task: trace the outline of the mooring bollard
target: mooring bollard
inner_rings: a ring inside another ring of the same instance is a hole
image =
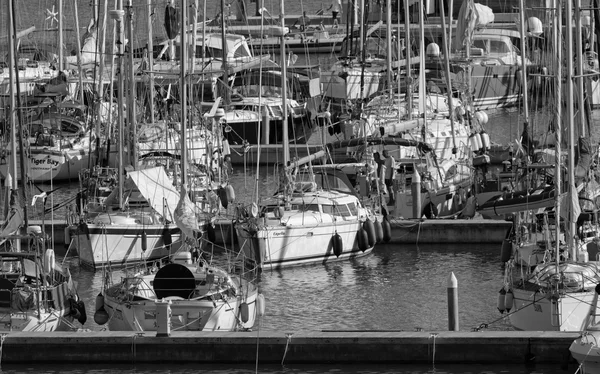
[[[448,300],[448,323],[449,331],[459,331],[458,303],[458,283],[456,278],[453,272],[452,272],[448,280],[448,286],[447,290]]]
[[[170,306],[172,302],[170,300],[166,300],[156,300],[155,304],[156,306],[156,316],[157,330],[156,337],[169,337],[171,330],[171,310]]]
[[[421,180],[419,172],[415,169],[412,176],[411,189],[412,202],[413,212],[413,218],[420,219],[421,217],[421,204],[422,206],[421,197]]]

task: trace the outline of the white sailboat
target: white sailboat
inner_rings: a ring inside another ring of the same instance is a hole
[[[61,330],[76,330],[77,328],[73,323],[76,318],[82,325],[86,322],[85,306],[78,297],[75,285],[68,268],[64,269],[56,263],[53,248],[47,248],[46,239],[40,227],[27,227],[27,234],[22,234],[22,226],[27,223],[27,212],[21,205],[16,180],[8,176],[7,185],[10,189],[10,198],[6,202],[8,209],[6,220],[0,227],[0,311],[0,332],[5,333],[17,331],[34,332],[49,332]],[[13,37],[14,33],[13,1],[9,1],[7,7],[9,43],[9,69],[10,115],[12,153],[9,160],[12,175],[16,175],[17,164],[16,155],[17,122],[15,110],[16,104],[16,89],[14,49]],[[29,240],[28,248],[21,248],[21,241]]]
[[[585,220],[579,228],[578,219],[581,211],[579,202],[575,176],[574,147],[575,142],[573,101],[574,93],[573,72],[573,61],[567,57],[566,72],[568,144],[567,169],[566,167],[568,190],[565,197],[561,198],[563,167],[561,159],[561,130],[557,131],[556,154],[557,171],[554,175],[554,185],[556,189],[555,220],[554,225],[545,225],[544,229],[555,227],[555,231],[548,234],[548,245],[552,244],[555,249],[548,258],[536,265],[532,270],[527,266],[518,266],[513,258],[506,265],[505,283],[498,297],[498,309],[502,312],[508,310],[511,324],[519,330],[583,331],[588,325],[590,317],[598,314],[597,294],[594,289],[600,282],[600,268],[597,261],[590,261],[587,249],[587,232],[597,233],[597,223]],[[566,34],[566,56],[573,56],[572,14],[573,2],[569,0],[565,3]],[[556,92],[561,92],[561,75],[559,69]],[[562,6],[557,6],[556,20],[561,21],[560,10]],[[558,61],[561,61],[561,48],[558,48]],[[561,45],[558,35],[556,45]],[[557,118],[562,118],[558,109]],[[559,240],[564,233],[564,242]]]
[[[118,168],[96,168],[84,171],[80,176],[81,192],[79,207],[80,219],[70,246],[78,252],[80,264],[88,268],[97,269],[109,265],[113,267],[121,267],[165,257],[177,250],[180,244],[179,237],[180,230],[174,224],[173,212],[179,200],[179,195],[162,167],[125,172],[124,154],[125,136],[123,105],[118,105]],[[122,41],[123,35],[123,13],[117,12],[117,28]],[[124,76],[118,79],[119,85],[119,100],[122,104],[124,93]],[[124,45],[120,43],[119,64],[121,73],[125,72],[123,60]]]
[[[174,213],[175,222],[185,237],[184,243],[178,252],[162,260],[171,261],[165,265],[146,267],[140,271],[133,272],[114,285],[105,284],[105,294],[98,298],[95,318],[99,324],[108,323],[110,330],[141,331],[156,331],[158,327],[156,319],[158,301],[169,303],[171,314],[170,323],[174,329],[181,331],[225,331],[246,330],[253,326],[258,315],[264,313],[264,297],[258,293],[258,288],[242,275],[236,276],[218,267],[209,265],[201,254],[201,241],[195,238],[200,231],[194,205],[190,200],[186,190],[187,180],[187,152],[184,130],[181,141],[182,150],[181,155],[181,194]],[[185,58],[186,51],[182,51],[180,82],[182,97],[182,123],[186,125],[187,121]],[[186,0],[181,0],[182,26],[185,29],[186,11],[185,13]]]
[[[370,254],[376,241],[372,228],[374,217],[369,208],[364,205],[350,184],[342,184],[340,179],[328,173],[317,174],[312,168],[312,161],[326,155],[325,150],[296,161],[289,162],[289,146],[287,134],[287,106],[283,106],[283,136],[284,166],[281,171],[281,180],[280,191],[273,197],[262,202],[260,210],[257,205],[253,205],[248,216],[237,225],[236,229],[241,250],[250,265],[260,269],[277,268],[314,263],[323,263],[360,257]],[[282,66],[282,100],[286,100],[287,91],[285,86],[287,66],[285,62],[285,44],[283,39],[281,44]],[[280,5],[283,16],[283,0]],[[369,234],[362,226],[368,227]]]

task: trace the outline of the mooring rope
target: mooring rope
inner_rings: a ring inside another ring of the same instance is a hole
[[[433,339],[433,346],[432,359],[432,363],[433,367],[435,366],[435,362],[436,346],[436,338],[438,334],[439,333],[430,333],[429,339]]]
[[[283,357],[281,363],[282,366],[284,366],[284,361],[287,354],[289,344],[291,341],[293,334],[294,333],[286,333],[287,340],[285,349]]]
[[[3,350],[3,346],[5,339],[8,334],[4,333],[2,334],[0,334],[0,366],[1,368],[2,354]]]

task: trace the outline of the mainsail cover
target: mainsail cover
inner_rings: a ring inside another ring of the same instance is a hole
[[[172,222],[174,221],[173,212],[179,201],[179,194],[172,182],[162,167],[157,167],[146,169],[128,172],[128,176],[132,182],[136,185],[142,195],[154,209],[158,213],[162,215],[166,219]]]
[[[184,234],[188,237],[194,237],[194,232],[200,232],[198,221],[196,217],[195,206],[191,201],[188,195],[184,189],[178,204],[175,210],[174,216],[177,227],[181,229]]]
[[[471,46],[472,38],[475,28],[478,27],[483,26],[494,21],[495,16],[494,15],[492,9],[485,5],[473,2],[473,0],[465,0],[461,6],[458,17],[457,22],[454,46],[455,49],[460,50],[464,46]]]

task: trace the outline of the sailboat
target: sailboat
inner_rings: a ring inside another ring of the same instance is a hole
[[[287,107],[284,106],[283,147],[284,160],[280,173],[280,188],[276,195],[261,202],[260,206],[254,203],[236,226],[236,230],[241,252],[251,267],[259,269],[280,268],[315,263],[324,263],[361,257],[371,253],[376,241],[373,225],[374,216],[369,207],[365,206],[343,173],[327,172],[318,173],[312,167],[312,161],[327,156],[324,150],[298,160],[289,161],[289,143],[287,135]],[[281,48],[282,62],[282,99],[286,101],[287,65],[285,61],[285,44],[282,39]],[[280,6],[283,15],[283,0]]]
[[[201,252],[202,239],[195,239],[202,235],[196,215],[196,210],[187,193],[187,150],[184,130],[181,142],[181,193],[174,212],[174,217],[177,227],[181,229],[184,243],[178,251],[162,259],[158,263],[130,273],[118,283],[105,285],[104,295],[99,296],[96,306],[95,318],[100,325],[107,323],[111,331],[123,330],[128,331],[156,331],[158,327],[156,321],[158,302],[168,302],[170,306],[170,324],[178,331],[225,331],[246,330],[252,327],[259,313],[264,313],[264,297],[258,293],[258,288],[242,275],[236,276],[219,267],[208,264]],[[187,125],[186,62],[186,50],[182,51],[180,82],[182,102],[182,123]],[[186,0],[181,1],[182,27],[185,28],[186,13],[185,8]]]
[[[83,325],[87,319],[83,302],[79,299],[74,282],[68,269],[56,263],[53,249],[49,248],[42,228],[30,226],[24,229],[22,225],[27,225],[27,211],[21,205],[16,180],[8,176],[6,180],[10,180],[10,196],[6,204],[10,206],[6,220],[0,227],[0,289],[0,330],[4,333],[16,331],[39,332],[50,332],[60,330],[76,330],[74,323],[75,318]],[[16,159],[16,150],[17,128],[20,128],[15,117],[16,97],[15,63],[13,38],[14,32],[13,1],[8,1],[9,60],[10,98],[10,116],[12,153],[10,158],[11,174],[16,175],[17,164]],[[29,248],[22,248],[22,242],[26,242]],[[19,155],[23,157],[22,150]]]
[[[80,265],[96,270],[105,266],[120,267],[162,258],[177,250],[181,244],[179,240],[180,230],[174,224],[174,210],[179,200],[179,194],[163,168],[158,167],[141,170],[125,170],[124,150],[125,146],[125,133],[123,105],[118,105],[118,168],[96,167],[84,170],[80,175],[80,191],[78,209],[80,218],[70,245],[79,255]],[[123,13],[116,12],[119,35],[123,38]],[[121,77],[118,81],[119,85],[119,102],[123,103],[125,78]],[[120,52],[119,64],[121,73],[125,72],[123,60],[124,44],[119,44]],[[136,125],[130,121],[129,126]]]
[[[546,241],[548,249],[553,249],[545,259],[531,267],[516,264],[513,258],[506,263],[504,284],[498,295],[498,308],[501,312],[508,311],[511,324],[519,330],[583,331],[588,325],[590,318],[598,314],[598,296],[595,289],[600,282],[600,269],[597,261],[589,261],[589,254],[587,250],[588,237],[597,237],[598,223],[592,220],[581,220],[581,210],[576,183],[574,149],[575,137],[573,65],[572,59],[566,58],[566,79],[568,140],[566,171],[561,158],[561,130],[556,131],[556,170],[553,183],[556,190],[556,203],[554,207],[554,221],[544,225],[543,230],[549,230]],[[573,36],[572,17],[573,3],[569,0],[565,3],[566,37],[566,56],[573,56]],[[556,92],[562,92],[562,75],[559,68]],[[560,198],[563,187],[563,174],[567,175],[565,182],[567,189],[566,196]],[[560,31],[556,32],[555,45],[561,46]],[[561,21],[559,5],[555,20]],[[561,108],[560,103],[560,95],[556,95],[557,107]],[[561,48],[557,48],[559,61],[561,61]],[[559,108],[556,119],[562,118]]]

